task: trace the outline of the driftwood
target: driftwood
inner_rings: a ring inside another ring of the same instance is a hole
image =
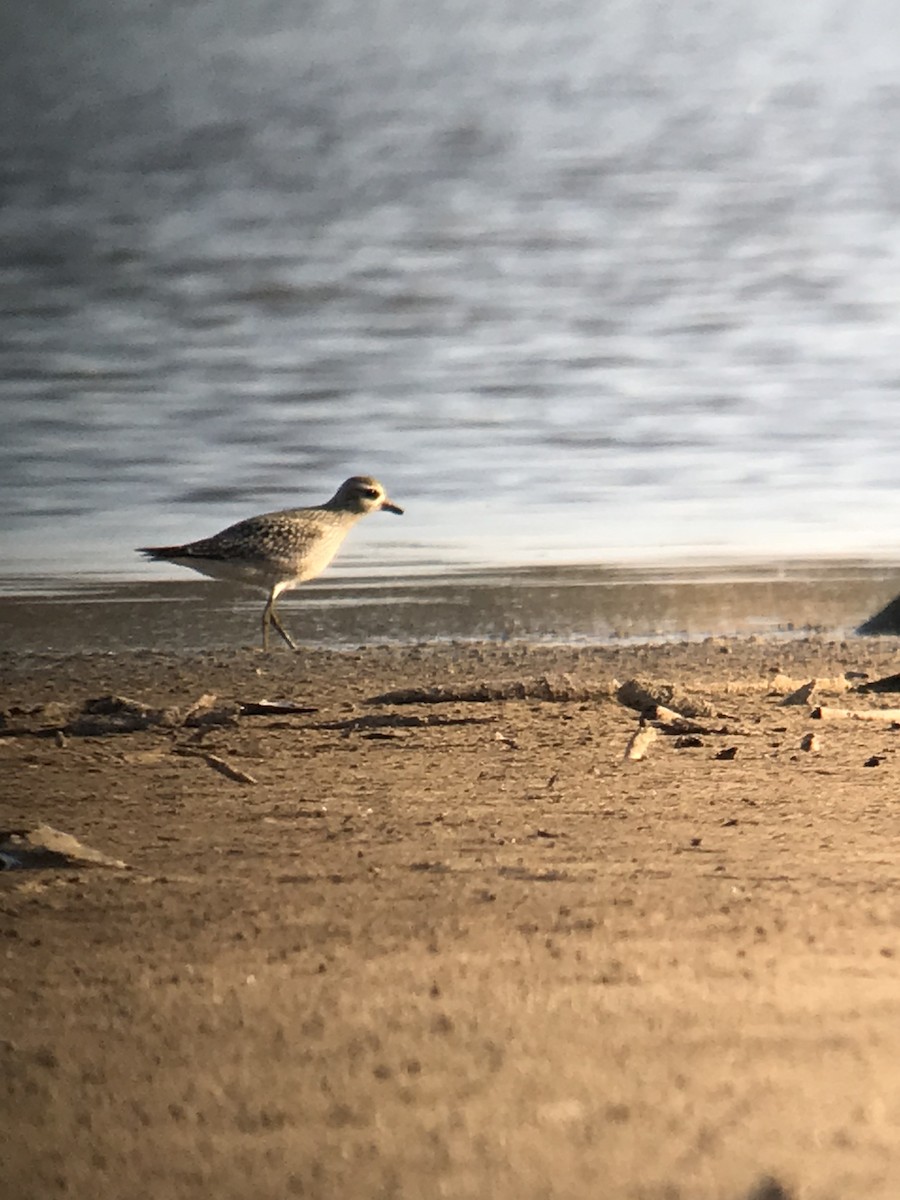
[[[375,705],[396,705],[458,703],[486,703],[510,700],[535,700],[549,702],[584,702],[610,699],[611,689],[609,685],[581,683],[562,673],[558,676],[540,676],[493,682],[470,684],[442,685],[433,687],[398,689],[368,698],[365,703]]]
[[[647,719],[652,721],[662,733],[674,736],[694,734],[707,734],[719,732],[707,726],[687,718],[682,714],[662,705],[657,705],[644,714]]]
[[[176,710],[157,709],[126,697],[115,695],[106,695],[85,701],[79,714],[61,728],[64,733],[76,737],[103,736],[141,731],[154,726],[171,726],[178,723],[178,715]]]
[[[679,716],[689,718],[715,716],[713,706],[703,699],[693,696],[677,684],[658,681],[642,677],[637,677],[626,681],[619,686],[615,694],[621,704],[641,712],[658,707],[675,710]]]
[[[441,715],[425,715],[387,713],[385,714],[367,714],[356,717],[314,723],[306,727],[317,730],[356,731],[389,728],[434,728],[451,726],[492,723],[498,718],[494,716],[474,716],[452,717]]]
[[[237,702],[239,710],[241,716],[307,715],[320,711],[315,706],[301,705],[288,701],[262,701],[241,701]]]
[[[194,758],[204,762],[213,769],[233,781],[249,785],[255,785],[259,782],[255,777],[239,768],[234,766],[226,760],[215,754],[203,751],[199,751],[187,746],[179,746],[174,748],[174,752],[184,757]]]
[[[219,702],[216,694],[204,694],[181,715],[180,723],[187,727],[196,728],[204,728],[236,725],[241,712],[241,706],[236,702]]]
[[[847,719],[872,722],[900,722],[900,708],[892,708],[863,710],[857,711],[849,709],[827,706],[819,706],[810,713],[811,719],[824,720],[836,720]]]

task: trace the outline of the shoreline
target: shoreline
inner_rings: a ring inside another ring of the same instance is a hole
[[[886,561],[810,559],[630,567],[582,564],[411,575],[403,577],[329,575],[286,594],[281,604],[288,626],[309,646],[349,647],[374,643],[397,644],[457,640],[524,640],[602,644],[625,640],[695,639],[710,636],[786,635],[814,631],[844,638],[900,592],[900,565]],[[72,652],[164,647],[176,651],[255,645],[262,602],[254,591],[196,579],[185,572],[164,580],[23,579],[0,592],[0,646],[25,652]]]

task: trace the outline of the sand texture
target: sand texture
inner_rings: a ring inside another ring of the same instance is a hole
[[[808,638],[581,649],[490,644],[274,653],[7,655],[2,662],[0,917],[4,962],[0,985],[2,1195],[22,1200],[67,1196],[97,1200],[432,1200],[894,1200],[900,1193],[900,763],[896,722],[853,715],[900,706],[900,695],[854,688],[900,670],[898,642]],[[643,721],[642,753],[625,757]]]

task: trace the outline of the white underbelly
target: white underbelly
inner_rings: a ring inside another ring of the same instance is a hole
[[[274,568],[271,563],[256,563],[252,561],[203,559],[186,557],[167,560],[179,566],[188,568],[209,578],[224,582],[230,582],[254,587],[268,592],[274,584],[283,579],[285,574]]]

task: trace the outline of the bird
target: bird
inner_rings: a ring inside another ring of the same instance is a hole
[[[389,500],[383,486],[371,476],[354,476],[345,480],[329,500],[318,506],[280,510],[244,519],[207,538],[177,546],[139,548],[137,552],[154,561],[165,561],[190,568],[210,578],[247,584],[267,590],[268,597],[262,616],[262,643],[264,652],[269,648],[269,628],[271,624],[292,651],[299,648],[282,624],[275,609],[275,602],[284,592],[320,575],[332,561],[351,528],[363,515],[380,510],[402,515],[404,510]]]

